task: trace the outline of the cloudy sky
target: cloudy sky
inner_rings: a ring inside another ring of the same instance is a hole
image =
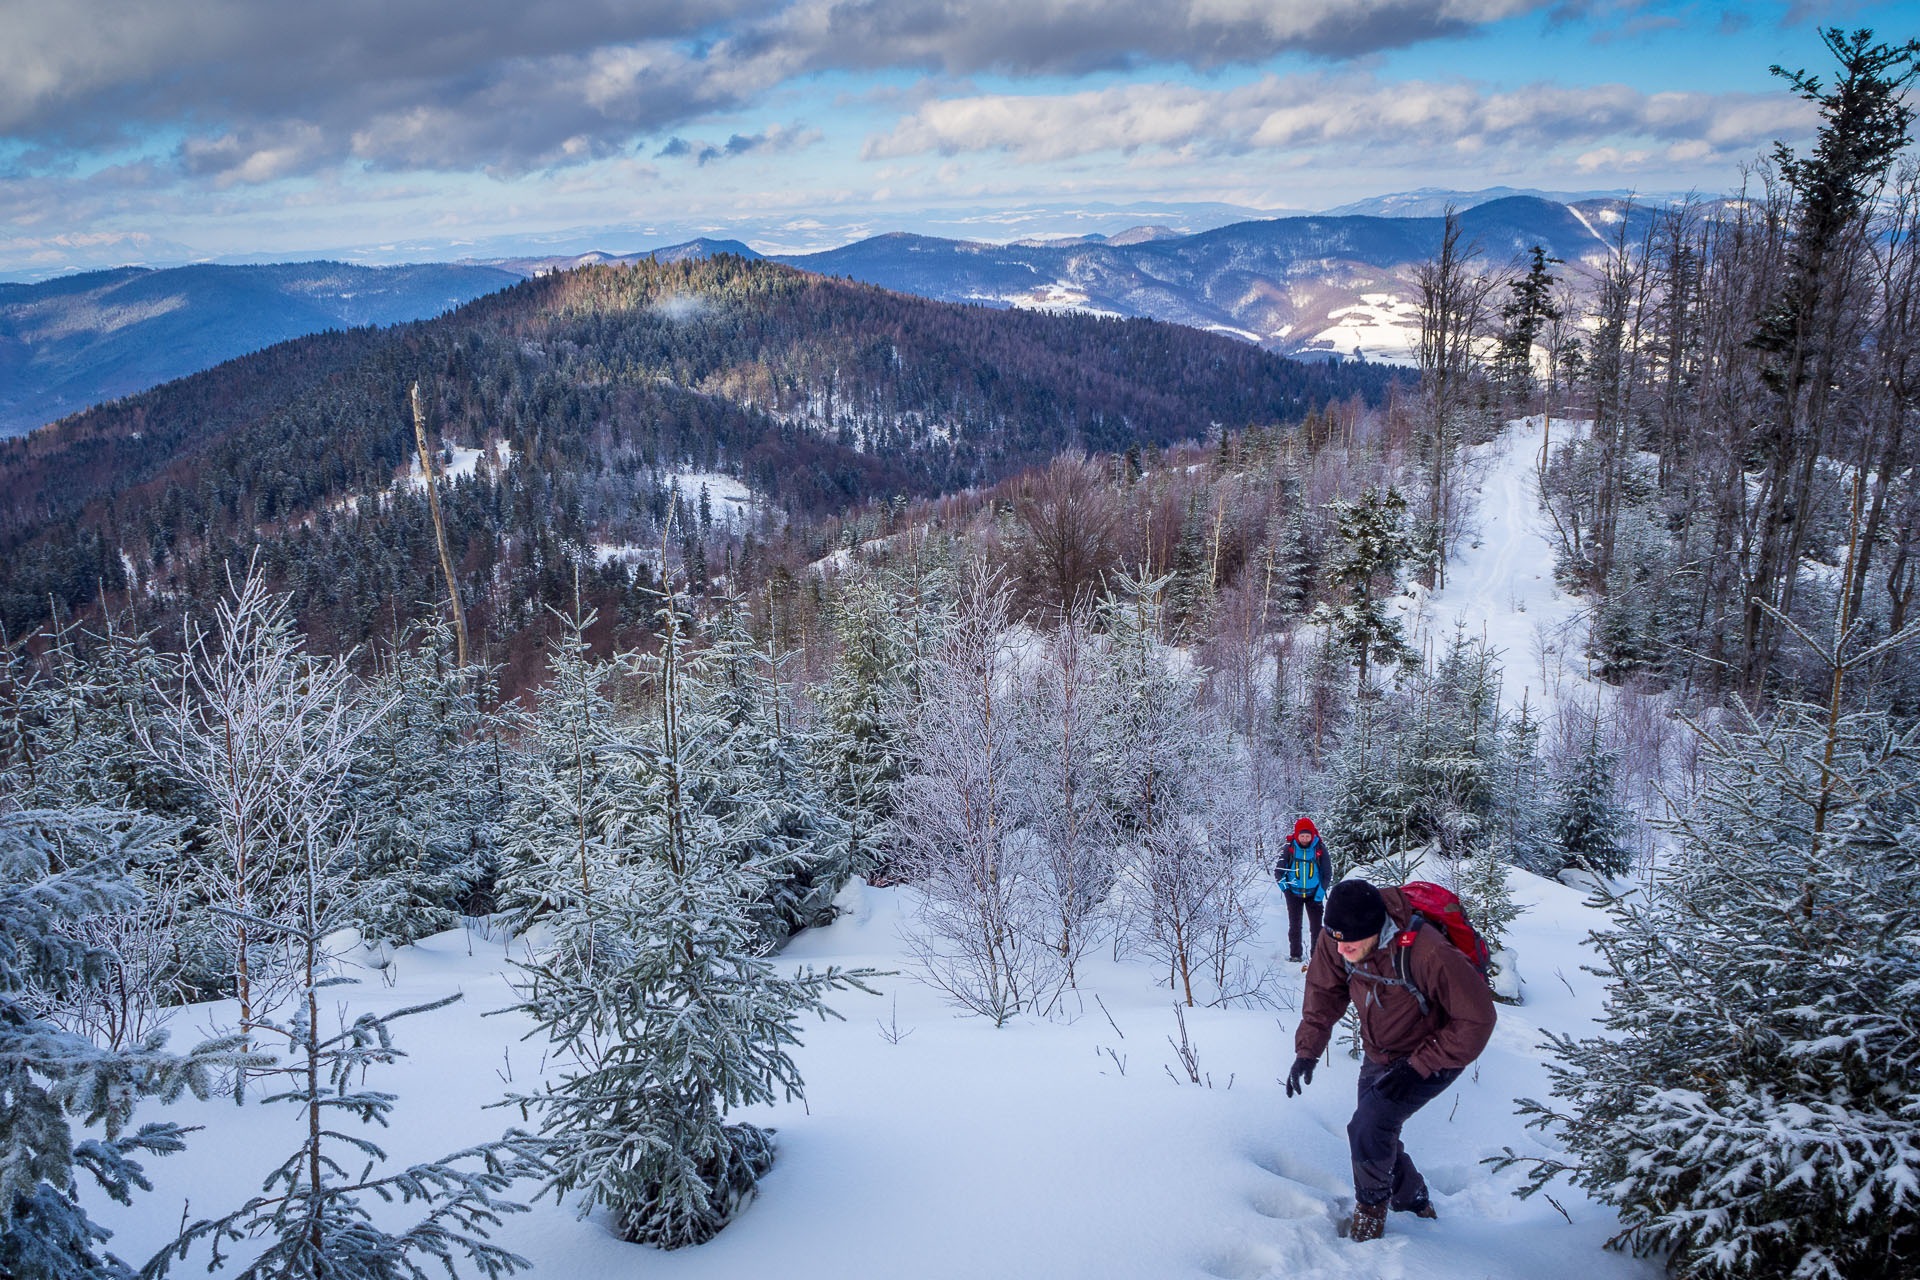
[[[563,0],[0,0],[0,277],[18,279],[123,262],[348,256],[371,262],[600,248],[626,252],[703,234],[734,234],[765,250],[818,248],[897,227],[998,239],[1038,233],[1116,229],[1136,220],[1217,224],[1242,211],[1311,210],[1417,186],[1720,191],[1773,139],[1804,140],[1810,115],[1766,70],[1771,63],[1821,68],[1818,25],[1872,26],[1889,40],[1920,34],[1920,4],[1810,0]]]

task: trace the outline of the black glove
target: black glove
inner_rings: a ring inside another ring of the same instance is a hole
[[[1401,1059],[1375,1080],[1373,1087],[1381,1096],[1396,1103],[1404,1102],[1414,1089],[1424,1078],[1411,1064],[1410,1059]]]
[[[1298,1057],[1288,1075],[1285,1084],[1286,1096],[1291,1097],[1301,1093],[1306,1085],[1310,1083],[1318,1060],[1310,1057]]]

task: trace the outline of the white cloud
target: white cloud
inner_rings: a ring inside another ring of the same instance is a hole
[[[1070,94],[988,94],[930,102],[866,143],[862,154],[871,160],[995,151],[1036,163],[1108,151],[1192,148],[1221,153],[1341,146],[1393,149],[1447,148],[1465,154],[1498,147],[1551,148],[1633,137],[1704,146],[1675,156],[1691,160],[1804,132],[1814,119],[1811,105],[1785,95],[1646,93],[1621,85],[1571,86],[1536,84],[1509,91],[1491,91],[1467,83],[1389,82],[1365,75],[1268,76],[1246,86],[1216,91],[1178,83],[1136,84]]]

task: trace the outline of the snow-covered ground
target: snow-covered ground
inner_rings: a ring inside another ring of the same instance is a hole
[[[661,562],[661,551],[658,545],[650,547],[627,542],[595,542],[591,545],[595,566],[601,567],[614,562],[626,565],[644,564],[657,573]]]
[[[445,464],[440,478],[451,480],[474,476],[486,450],[455,445],[450,447],[451,460]],[[490,464],[504,471],[511,461],[512,451],[509,442],[502,440],[495,445]],[[408,488],[419,489],[424,487],[424,477],[416,451],[403,482]]]
[[[1356,1247],[1335,1235],[1351,1196],[1345,1130],[1357,1067],[1339,1050],[1300,1099],[1285,1099],[1279,1079],[1290,1062],[1295,1010],[1196,1009],[1186,1015],[1191,1041],[1213,1088],[1185,1083],[1168,1036],[1178,1037],[1169,993],[1145,965],[1097,958],[1058,1016],[997,1029],[953,1010],[909,976],[900,933],[912,890],[855,885],[842,897],[849,914],[831,927],[800,936],[785,955],[796,963],[864,965],[904,972],[879,981],[880,997],[845,994],[834,1001],[847,1020],[812,1026],[797,1059],[808,1084],[808,1104],[767,1109],[750,1117],[779,1128],[780,1158],[758,1201],[711,1244],[666,1255],[627,1244],[549,1200],[508,1221],[497,1239],[535,1262],[537,1276],[877,1278],[1120,1277],[1535,1277],[1555,1269],[1584,1277],[1655,1277],[1657,1268],[1600,1251],[1614,1216],[1560,1188],[1571,1224],[1542,1199],[1521,1203],[1509,1194],[1516,1175],[1492,1176],[1477,1162],[1505,1145],[1538,1150],[1512,1116],[1511,1098],[1545,1089],[1536,1047],[1542,1028],[1577,1029],[1599,1009],[1600,984],[1582,971],[1579,939],[1596,919],[1574,890],[1516,872],[1516,891],[1529,910],[1514,929],[1528,1004],[1501,1012],[1501,1024],[1479,1067],[1408,1125],[1407,1143],[1432,1184],[1441,1219],[1422,1223],[1397,1214],[1383,1242]],[[357,1009],[394,1008],[461,990],[463,1003],[395,1026],[408,1060],[366,1081],[400,1096],[393,1131],[372,1135],[398,1160],[429,1158],[497,1135],[514,1117],[486,1105],[538,1078],[543,1054],[518,1016],[481,1017],[508,1002],[506,945],[454,930],[397,953],[392,988],[377,978],[329,993]],[[297,1138],[293,1107],[185,1102],[168,1117],[203,1126],[186,1153],[150,1164],[158,1189],[128,1208],[94,1203],[122,1257],[141,1260],[177,1230],[184,1202],[196,1216],[241,1203]],[[233,1015],[220,1005],[192,1008],[176,1022],[176,1037]],[[1285,926],[1277,890],[1268,905],[1263,948],[1276,953]],[[1288,965],[1282,989],[1297,993],[1301,976]]]
[[[1511,930],[1526,1004],[1500,1010],[1499,1028],[1477,1067],[1409,1124],[1405,1139],[1435,1192],[1438,1222],[1395,1215],[1383,1240],[1359,1247],[1335,1234],[1352,1196],[1345,1134],[1358,1066],[1340,1046],[1301,1098],[1283,1097],[1302,975],[1282,963],[1279,1008],[1189,1010],[1188,1035],[1211,1086],[1188,1084],[1169,1038],[1179,1036],[1164,972],[1098,951],[1053,1016],[998,1028],[959,1013],[913,977],[904,938],[914,890],[851,885],[835,925],[800,935],[783,955],[794,964],[866,966],[895,973],[876,982],[880,995],[842,994],[833,1001],[846,1020],[810,1026],[797,1057],[808,1101],[746,1114],[778,1129],[780,1157],[757,1202],[711,1244],[667,1254],[629,1245],[550,1199],[507,1221],[497,1241],[534,1261],[536,1276],[577,1277],[635,1274],[690,1280],[775,1274],[798,1280],[1045,1278],[1299,1280],[1315,1277],[1658,1277],[1659,1267],[1601,1250],[1618,1219],[1566,1186],[1552,1189],[1571,1221],[1545,1199],[1515,1200],[1516,1172],[1493,1176],[1479,1161],[1503,1149],[1542,1150],[1512,1114],[1516,1095],[1545,1096],[1541,1033],[1590,1029],[1604,995],[1581,941],[1602,919],[1574,888],[1512,872],[1523,914]],[[369,1134],[401,1162],[434,1157],[496,1136],[519,1117],[487,1108],[509,1090],[528,1090],[547,1064],[519,1015],[482,1016],[509,1004],[512,942],[456,930],[399,951],[388,973],[328,994],[354,1010],[397,1008],[460,991],[462,1003],[395,1026],[406,1060],[366,1081],[400,1096],[391,1131]],[[1533,418],[1484,450],[1474,536],[1464,540],[1444,591],[1408,603],[1440,644],[1458,619],[1505,654],[1510,701],[1539,659],[1540,639],[1578,626],[1578,604],[1556,589],[1531,481],[1542,426]],[[157,1189],[124,1208],[91,1194],[88,1208],[116,1233],[110,1247],[136,1263],[167,1242],[182,1220],[238,1206],[298,1140],[293,1107],[184,1102],[163,1114],[202,1127],[183,1154],[149,1163]],[[173,1025],[176,1046],[234,1018],[230,1004],[185,1009]],[[1284,953],[1284,910],[1273,890],[1255,954],[1278,961]],[[717,507],[751,497],[725,477],[680,477],[690,498],[704,478]],[[404,1207],[375,1208],[386,1223],[412,1221]]]
[[[1055,313],[1072,312],[1114,318],[1120,317],[1121,313],[1089,305],[1089,295],[1069,283],[1055,281],[1027,291],[996,296],[996,300],[1003,300],[1015,308]]]
[[[673,472],[661,474],[660,482],[676,488],[685,507],[680,519],[690,515],[697,518],[700,494],[703,486],[707,491],[711,516],[714,524],[731,528],[744,527],[749,521],[754,505],[754,498],[748,486],[738,478],[717,472]]]

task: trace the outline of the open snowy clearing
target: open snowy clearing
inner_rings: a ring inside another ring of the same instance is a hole
[[[1304,344],[1307,350],[1329,351],[1348,356],[1358,355],[1373,361],[1412,366],[1416,361],[1415,348],[1418,338],[1418,306],[1391,293],[1367,293],[1358,302],[1329,311],[1326,317],[1336,323],[1316,334]]]
[[[743,527],[750,519],[754,506],[754,498],[748,486],[738,478],[718,472],[676,472],[662,472],[659,479],[678,493],[684,505],[681,518],[697,517],[700,495],[703,487],[707,493],[710,513],[714,524],[732,528]]]
[[[1477,1162],[1504,1146],[1539,1149],[1512,1116],[1511,1098],[1545,1089],[1535,1046],[1542,1028],[1577,1029],[1598,1010],[1602,986],[1581,970],[1580,937],[1600,919],[1573,889],[1515,872],[1516,895],[1529,909],[1513,933],[1529,1003],[1501,1011],[1501,1024],[1479,1067],[1408,1125],[1407,1142],[1435,1191],[1439,1222],[1396,1216],[1384,1241],[1356,1247],[1334,1231],[1351,1198],[1345,1136],[1357,1069],[1340,1044],[1302,1098],[1285,1099],[1278,1078],[1291,1061],[1294,1010],[1189,1010],[1188,1034],[1213,1088],[1187,1083],[1168,1038],[1179,1036],[1169,992],[1143,964],[1097,958],[1055,1018],[996,1028],[957,1012],[909,976],[900,933],[913,891],[852,885],[839,923],[800,936],[784,955],[795,963],[863,965],[903,972],[877,981],[880,997],[846,994],[833,1001],[847,1019],[811,1027],[798,1057],[809,1101],[747,1115],[778,1127],[781,1157],[754,1206],[710,1244],[669,1254],[633,1246],[549,1200],[509,1220],[497,1239],[534,1262],[536,1275],[706,1277],[1106,1277],[1534,1277],[1573,1261],[1582,1277],[1654,1277],[1657,1267],[1600,1251],[1614,1215],[1560,1189],[1571,1225],[1541,1198],[1524,1204],[1508,1194],[1518,1175],[1492,1176]],[[463,1002],[394,1028],[408,1059],[366,1082],[399,1095],[393,1130],[372,1135],[396,1160],[424,1160],[495,1136],[516,1118],[486,1105],[537,1080],[543,1056],[517,1015],[481,1016],[509,1002],[507,944],[454,930],[397,953],[392,988],[376,974],[334,993],[354,1010],[399,1008],[460,990]],[[204,1127],[184,1153],[150,1165],[159,1189],[124,1209],[93,1195],[87,1208],[116,1233],[110,1247],[128,1260],[141,1260],[168,1240],[182,1219],[239,1205],[298,1138],[293,1107],[185,1102],[166,1115]],[[234,1016],[230,1006],[190,1008],[174,1025],[177,1039]],[[1261,948],[1283,955],[1284,910],[1273,891]],[[1281,990],[1296,996],[1302,976],[1285,965]],[[375,1207],[382,1221],[399,1226],[406,1211]]]
[[[440,470],[440,478],[447,481],[474,477],[486,450],[454,445],[449,447],[451,458]],[[424,489],[425,479],[417,451],[413,456],[402,482],[408,488],[417,490]],[[503,472],[510,465],[512,457],[511,445],[503,440],[496,443],[489,459],[490,465]]]

